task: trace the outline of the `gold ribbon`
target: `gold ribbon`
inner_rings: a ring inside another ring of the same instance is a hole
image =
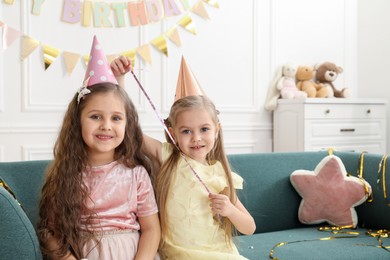
[[[357,245],[361,246],[369,246],[383,249],[389,252],[390,252],[390,246],[384,246],[383,243],[383,238],[389,238],[390,236],[390,231],[389,231],[385,229],[381,229],[381,230],[374,231],[370,230],[366,232],[366,234],[377,239],[379,245],[374,245],[360,244]]]
[[[4,188],[5,190],[11,194],[11,195],[22,209],[24,210],[24,209],[19,201],[17,200],[15,195],[11,189],[6,183],[7,182],[3,181],[0,177],[0,186]]]
[[[316,239],[304,240],[300,240],[288,242],[281,242],[272,247],[270,251],[269,256],[271,259],[278,260],[278,258],[274,256],[275,250],[277,248],[289,244],[299,243],[303,242],[326,241],[337,239],[346,238],[354,238],[359,237],[360,233],[356,231],[348,231],[344,229],[355,229],[350,226],[325,226],[317,228],[320,231],[330,232],[333,234],[339,234],[341,233],[346,235],[340,236],[335,236],[323,237]],[[377,239],[379,245],[357,244],[354,245],[359,246],[369,246],[383,249],[390,252],[390,246],[383,246],[383,238],[390,238],[390,231],[383,229],[377,231],[367,230],[366,234]]]
[[[294,241],[288,242],[281,242],[272,247],[269,253],[269,256],[270,258],[275,260],[279,260],[278,258],[274,256],[275,250],[276,248],[289,244],[299,243],[306,242],[325,241],[344,238],[354,238],[358,236],[359,234],[359,232],[344,232],[342,233],[349,234],[351,235],[337,236],[322,237],[317,239],[301,240]],[[342,227],[331,227],[329,230],[331,230],[333,234],[333,232],[337,232],[336,229],[340,230],[344,228]],[[328,230],[328,229],[326,230],[327,232]]]
[[[367,151],[363,151],[360,156],[359,161],[359,166],[357,174],[359,179],[363,185],[364,187],[365,193],[367,197],[367,199],[366,201],[370,203],[373,202],[373,195],[371,191],[367,185],[367,182],[365,181],[363,177],[364,163],[364,156],[366,152]]]
[[[384,154],[379,164],[378,175],[377,183],[379,187],[380,179],[380,174],[382,170],[382,181],[383,195],[386,201],[388,206],[390,207],[390,203],[387,198],[386,180],[386,163],[388,155],[389,154]]]

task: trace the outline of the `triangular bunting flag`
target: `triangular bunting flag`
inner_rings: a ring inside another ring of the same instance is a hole
[[[4,24],[3,29],[3,45],[2,49],[3,51],[9,47],[20,35],[20,32],[17,30],[11,27],[6,24]]]
[[[205,2],[214,7],[219,8],[219,5],[217,1],[215,0],[202,0]]]
[[[168,30],[166,34],[169,39],[175,44],[179,47],[181,47],[181,40],[176,26]]]
[[[0,26],[1,28],[4,24],[1,20],[0,22]]]
[[[141,58],[147,62],[147,63],[151,64],[152,60],[151,62],[151,57],[149,45],[145,44],[146,45],[141,46],[137,49],[137,53],[141,56]]]
[[[208,13],[207,12],[202,1],[199,1],[193,6],[192,11],[193,12],[201,17],[205,19],[209,19]]]
[[[45,67],[45,69],[46,71],[49,67],[55,60],[58,56],[60,52],[59,50],[52,47],[45,45],[47,46],[43,46],[43,51]]]
[[[132,66],[135,67],[136,54],[136,50],[134,49],[132,49],[121,53],[121,55],[125,56],[129,58],[130,58]]]
[[[196,32],[195,27],[193,23],[192,19],[188,13],[186,16],[181,19],[178,23],[180,25],[187,30],[193,34],[196,35]]]
[[[4,3],[11,5],[14,3],[14,0],[3,0]]]
[[[29,56],[39,45],[40,44],[39,41],[28,36],[24,35],[22,37],[22,42],[21,59],[23,60]]]
[[[159,36],[151,41],[151,44],[155,46],[158,50],[162,52],[167,56],[168,56],[168,52],[166,40],[161,34],[160,36]]]
[[[64,61],[65,65],[68,75],[71,75],[75,67],[77,62],[80,58],[81,55],[76,53],[73,53],[65,51],[62,54]]]

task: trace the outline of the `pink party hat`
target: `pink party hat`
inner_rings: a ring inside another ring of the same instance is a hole
[[[182,56],[180,69],[177,84],[175,97],[175,101],[179,99],[187,96],[196,95],[201,95],[205,96],[205,94],[203,90],[186,62],[183,56]]]
[[[98,83],[109,82],[114,84],[118,84],[118,83],[111,69],[106,57],[96,36],[94,36],[92,45],[90,53],[90,56],[87,69],[85,76],[84,81],[88,81],[86,85],[88,87]]]

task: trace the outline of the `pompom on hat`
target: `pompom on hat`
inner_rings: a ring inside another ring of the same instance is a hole
[[[94,36],[92,45],[88,64],[85,76],[83,83],[83,86],[79,89],[78,102],[87,94],[91,92],[88,88],[96,84],[107,82],[112,83],[117,85],[118,83],[111,69],[106,57],[96,36]]]
[[[179,74],[177,84],[175,97],[175,101],[183,97],[197,95],[206,96],[204,92],[185,60],[183,56],[182,56]]]

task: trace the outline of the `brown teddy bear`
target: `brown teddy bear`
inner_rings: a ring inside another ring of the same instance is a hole
[[[346,88],[339,90],[334,87],[333,82],[335,81],[339,74],[343,72],[343,69],[335,64],[331,62],[325,62],[321,64],[317,64],[315,67],[316,69],[316,76],[315,74],[316,81],[317,83],[322,84],[327,88],[330,89],[331,97],[341,98],[345,98],[350,97],[351,93],[350,94],[350,89]]]
[[[313,80],[315,73],[314,67],[312,66],[298,66],[298,68],[296,74],[297,83],[296,84],[299,90],[306,92],[308,97],[312,98],[317,97],[323,98],[328,97],[329,93],[328,92],[323,86],[322,84],[315,83]]]

